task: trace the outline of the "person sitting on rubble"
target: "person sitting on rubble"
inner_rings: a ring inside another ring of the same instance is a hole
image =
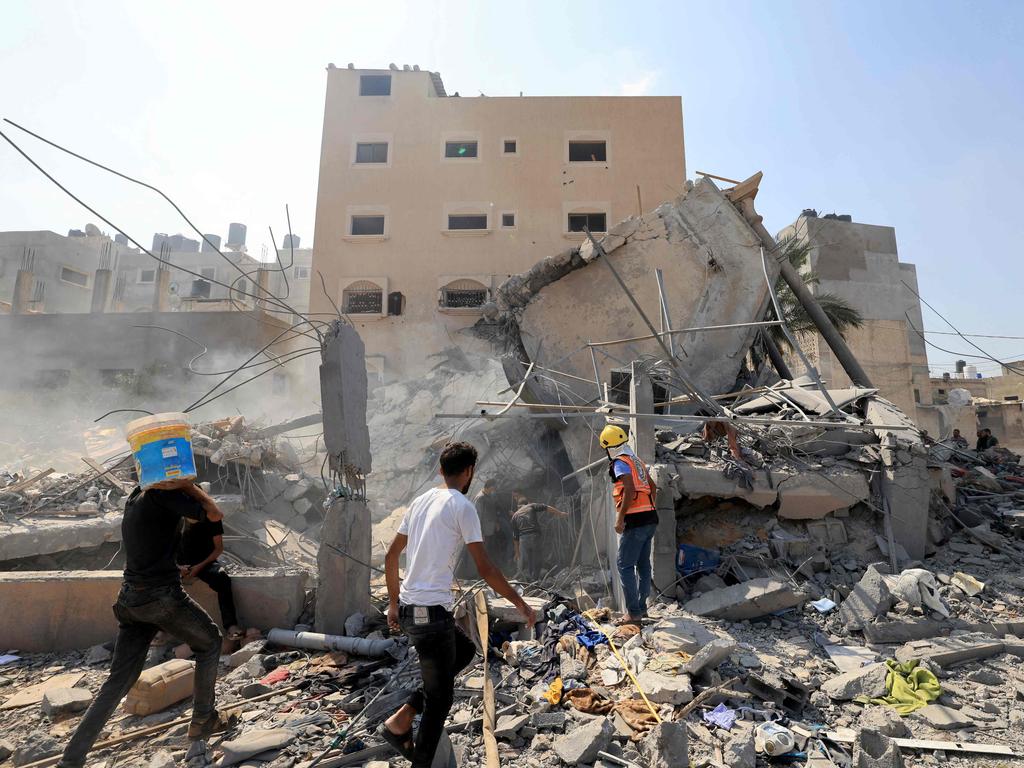
[[[711,444],[722,438],[727,438],[730,453],[735,460],[740,461],[744,461],[741,449],[738,442],[738,434],[735,428],[729,423],[720,421],[706,421],[703,426],[702,437],[706,443]]]
[[[530,628],[536,623],[534,612],[491,561],[484,547],[479,515],[467,496],[475,471],[477,452],[472,445],[462,442],[447,445],[440,456],[440,472],[445,485],[427,491],[413,500],[385,557],[385,574],[389,600],[387,623],[394,632],[403,630],[418,653],[423,686],[377,730],[379,735],[412,763],[413,768],[429,768],[442,735],[446,719],[453,703],[455,676],[475,658],[476,646],[456,624],[452,612],[454,601],[452,590],[454,569],[463,545],[467,547],[482,578],[492,589],[514,605]],[[399,577],[399,558],[408,547],[407,562],[404,581]],[[413,720],[417,714],[422,714],[418,732],[413,739]]]
[[[545,559],[545,549],[544,522],[542,515],[551,514],[557,517],[567,517],[568,513],[543,503],[529,503],[527,497],[518,490],[513,497],[517,508],[511,519],[514,558],[518,564],[518,577],[531,582],[539,580]]]
[[[221,520],[212,520],[208,519],[197,521],[185,519],[177,558],[183,580],[200,579],[216,592],[223,626],[229,637],[236,639],[243,635],[238,623],[230,576],[219,559],[224,550],[223,541],[224,528]]]
[[[962,436],[959,429],[954,429],[952,434],[951,441],[954,448],[965,449],[969,447],[967,439]]]
[[[113,609],[119,628],[108,677],[80,722],[63,753],[57,768],[84,768],[87,755],[117,706],[141,675],[152,640],[160,630],[187,643],[195,655],[193,714],[187,733],[191,740],[205,739],[232,726],[236,720],[215,710],[215,685],[221,646],[221,632],[209,615],[185,593],[175,555],[178,548],[179,528],[182,519],[220,521],[222,514],[215,501],[191,480],[164,481],[141,491],[137,486],[127,500],[122,519],[122,537],[126,561],[123,583]]]
[[[975,450],[981,452],[998,445],[998,439],[993,436],[990,428],[982,428],[977,431],[977,441]]]
[[[617,623],[639,625],[647,613],[646,603],[650,595],[652,580],[651,548],[658,523],[656,507],[657,488],[650,476],[646,465],[637,457],[628,444],[626,432],[619,426],[608,424],[602,431],[599,438],[600,444],[607,452],[616,512],[615,531],[620,535],[617,557],[617,564],[626,605],[624,615]]]

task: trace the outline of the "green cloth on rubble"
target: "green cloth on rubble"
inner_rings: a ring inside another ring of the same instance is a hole
[[[856,697],[855,701],[864,704],[878,704],[892,707],[900,716],[905,716],[925,706],[939,697],[942,692],[939,681],[931,671],[919,666],[917,660],[900,663],[893,658],[885,662],[889,669],[886,680],[887,696],[868,700],[865,696]]]

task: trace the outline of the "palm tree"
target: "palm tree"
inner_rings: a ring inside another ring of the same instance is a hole
[[[774,286],[787,327],[798,339],[801,334],[817,332],[817,328],[781,275]],[[831,293],[816,293],[815,299],[831,322],[844,338],[847,330],[863,326],[863,316],[843,298]],[[806,240],[792,236],[782,239],[778,244],[780,252],[802,276],[806,285],[815,285],[820,281],[816,274],[806,269],[809,259],[810,245]],[[784,331],[780,326],[771,326],[767,332],[782,350],[792,352],[792,348]],[[776,320],[774,306],[768,310],[768,319]]]

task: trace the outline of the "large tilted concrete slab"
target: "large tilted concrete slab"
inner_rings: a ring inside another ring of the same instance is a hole
[[[0,562],[97,546],[107,542],[117,542],[121,540],[121,528],[122,514],[118,512],[90,517],[27,517],[0,523]]]
[[[0,647],[30,652],[62,651],[85,648],[112,640],[117,634],[117,623],[111,610],[121,585],[122,574],[117,571],[35,571],[0,573]],[[310,577],[306,572],[289,569],[266,569],[232,573],[232,583],[240,620],[244,626],[266,629],[293,626],[302,612]],[[220,625],[220,616],[215,593],[202,582],[187,586],[187,590]]]

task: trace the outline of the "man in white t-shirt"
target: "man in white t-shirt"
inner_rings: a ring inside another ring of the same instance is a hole
[[[473,479],[477,457],[476,449],[466,442],[447,445],[440,456],[440,471],[445,485],[428,491],[412,501],[384,561],[389,598],[388,623],[393,631],[404,630],[419,655],[423,686],[379,728],[380,735],[418,768],[430,767],[453,701],[455,676],[473,660],[476,648],[472,641],[456,626],[452,613],[454,572],[464,545],[468,548],[481,577],[500,595],[511,601],[531,628],[536,620],[533,612],[486,554],[477,510],[466,496]],[[408,548],[405,578],[400,584],[399,557]],[[419,730],[413,740],[412,725],[416,714],[422,714]]]

